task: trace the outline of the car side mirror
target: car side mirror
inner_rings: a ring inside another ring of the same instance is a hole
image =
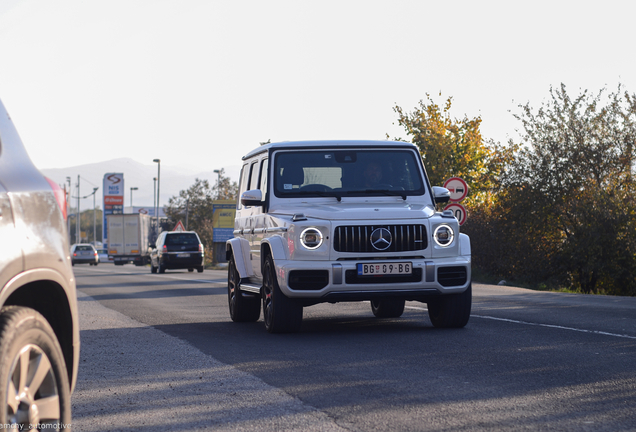
[[[247,207],[252,206],[263,206],[262,196],[262,192],[258,188],[254,190],[250,190],[246,191],[241,194],[241,199],[240,201],[242,205]]]
[[[437,186],[433,186],[433,191],[435,202],[436,204],[441,203],[445,203],[449,201],[450,201],[450,192],[447,188]]]

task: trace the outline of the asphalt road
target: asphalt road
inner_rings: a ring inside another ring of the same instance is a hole
[[[206,270],[203,274],[174,271],[152,275],[147,267],[74,266],[79,291],[82,332],[82,362],[73,404],[75,430],[222,430],[473,431],[514,430],[605,431],[636,430],[636,299],[537,292],[516,288],[473,284],[473,312],[466,329],[433,329],[423,303],[409,302],[402,318],[380,320],[373,317],[368,302],[315,305],[305,309],[301,333],[270,336],[262,323],[232,323],[228,315],[226,272]]]

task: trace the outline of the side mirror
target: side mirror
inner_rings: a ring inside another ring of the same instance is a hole
[[[261,190],[256,189],[254,190],[250,190],[246,191],[241,194],[241,199],[240,201],[242,205],[247,207],[252,206],[263,206],[262,198],[262,194]]]
[[[450,201],[450,192],[447,188],[437,186],[433,186],[433,191],[435,202],[436,204],[441,203],[445,203],[449,201]]]

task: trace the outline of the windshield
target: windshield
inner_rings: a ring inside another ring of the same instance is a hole
[[[421,172],[416,157],[420,157],[414,151],[395,149],[353,150],[303,150],[299,151],[282,151],[277,153],[275,160],[274,189],[276,196],[283,197],[312,196],[333,196],[339,199],[343,196],[374,196],[390,195],[406,197],[406,195],[422,195],[425,191]]]

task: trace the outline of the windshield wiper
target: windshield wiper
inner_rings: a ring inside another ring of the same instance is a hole
[[[301,191],[297,193],[300,195],[311,196],[330,197],[334,197],[336,198],[338,202],[340,202],[342,198],[341,194],[332,192],[312,191]]]
[[[376,189],[366,189],[362,191],[359,192],[368,193],[380,193],[389,196],[400,196],[405,201],[407,196],[405,191],[401,190]]]

